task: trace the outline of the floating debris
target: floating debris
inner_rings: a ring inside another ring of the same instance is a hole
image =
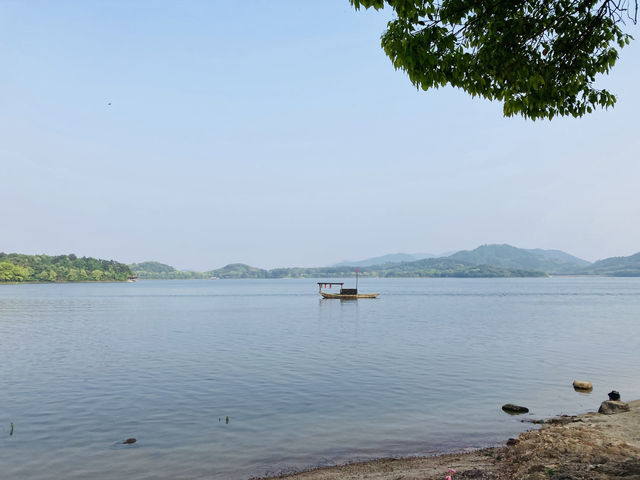
[[[10,424],[10,436],[12,436],[14,432],[14,424],[12,421]]]
[[[229,416],[226,416],[226,424],[229,424],[230,419]]]

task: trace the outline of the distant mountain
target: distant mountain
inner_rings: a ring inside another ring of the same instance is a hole
[[[450,257],[432,258],[397,264],[391,264],[374,266],[363,269],[364,272],[371,272],[380,277],[452,277],[469,278],[492,277],[544,277],[548,275],[544,272],[531,269],[501,267],[487,264],[476,264],[455,259]]]
[[[549,260],[569,265],[576,265],[585,267],[591,264],[591,262],[585,260],[574,256],[562,251],[558,250],[529,249],[528,249],[529,252],[539,255]]]
[[[534,277],[547,276],[544,272],[519,269],[514,269],[485,265],[476,265],[466,262],[445,258],[433,258],[401,263],[388,263],[381,265],[368,266],[359,268],[360,275],[364,277],[462,277]],[[243,264],[232,264],[219,269],[206,272],[209,276],[224,279],[255,278],[343,278],[356,276],[352,266],[309,268],[296,267],[292,268],[278,268],[270,270],[260,269]]]
[[[357,262],[361,277],[451,277],[468,278],[491,277],[542,277],[551,274],[570,274],[624,276],[640,276],[640,253],[627,257],[618,257],[601,260],[592,264],[586,261],[558,250],[523,249],[507,245],[484,245],[470,251],[461,251],[447,257],[427,258],[408,261],[397,261],[403,258],[412,258],[411,254],[395,254],[378,257]],[[353,265],[346,262],[331,267],[309,268],[305,267],[262,269],[240,263],[230,264],[221,268],[202,273],[178,270],[168,265],[157,262],[143,262],[138,264],[132,264],[131,269],[141,278],[166,279],[188,278],[253,279],[302,278],[346,278],[355,276]],[[367,264],[374,261],[383,263]]]
[[[488,265],[506,268],[541,271],[552,274],[567,274],[576,273],[590,263],[589,262],[557,250],[543,250],[539,249],[529,250],[519,248],[504,244],[500,245],[483,245],[471,251],[460,251],[446,258],[458,260],[478,265]]]
[[[130,267],[133,271],[141,271],[153,273],[167,273],[172,272],[176,270],[174,267],[154,261],[146,261],[144,262],[131,264]]]
[[[582,269],[580,273],[594,275],[617,276],[621,277],[634,276],[640,276],[640,252],[627,257],[613,257],[597,261],[587,267]]]
[[[221,279],[256,278],[267,278],[267,270],[261,269],[244,264],[238,263],[225,265],[224,267],[206,272],[207,275],[211,277],[216,277]]]
[[[394,253],[396,254],[391,254],[354,261],[346,260],[333,265],[335,267],[350,266],[357,267],[361,267],[393,263],[410,262],[427,258],[433,258],[441,256],[439,255],[424,253],[407,254],[405,253]]]
[[[169,265],[154,261],[145,261],[147,262],[135,263],[130,265],[132,272],[142,279],[182,279],[207,278],[206,274],[190,271],[180,271]]]

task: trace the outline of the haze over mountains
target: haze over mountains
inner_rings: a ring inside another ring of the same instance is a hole
[[[380,265],[390,263],[410,262],[427,258],[432,258],[447,255],[438,255],[427,253],[417,253],[413,254],[401,253],[396,253],[355,261],[347,260],[331,265],[335,267],[350,266],[359,266],[363,267],[365,266]]]
[[[507,268],[517,268],[541,271],[551,274],[563,274],[574,273],[578,270],[589,265],[589,262],[558,250],[522,249],[505,244],[503,245],[483,245],[471,251],[460,251],[448,257],[476,264],[485,264]]]
[[[473,250],[457,252],[447,256],[435,256],[425,257],[430,254],[411,254],[397,253],[362,260],[356,263],[345,261],[333,266],[313,268],[297,267],[266,270],[239,263],[202,273],[179,271],[157,262],[145,262],[130,266],[142,278],[304,278],[327,277],[343,277],[354,276],[354,267],[358,267],[362,276],[381,277],[535,277],[551,275],[595,275],[618,276],[640,276],[640,253],[626,257],[614,257],[592,263],[559,250],[523,249],[504,244],[502,245],[483,245]],[[424,258],[415,259],[416,255]]]
[[[423,253],[415,253],[411,254],[403,253],[397,253],[374,257],[356,261],[345,260],[331,266],[339,267],[344,266],[362,267],[392,263],[410,262],[429,258],[439,258],[448,256],[456,252],[451,251],[439,254]]]

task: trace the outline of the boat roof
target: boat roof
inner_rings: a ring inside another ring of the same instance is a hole
[[[318,285],[344,285],[344,282],[317,282]]]

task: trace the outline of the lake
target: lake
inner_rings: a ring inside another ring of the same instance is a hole
[[[640,278],[557,278],[529,279],[359,279],[361,292],[381,292],[379,299],[354,301],[322,300],[317,293],[317,280],[229,280],[141,281],[137,283],[0,285],[0,465],[4,477],[25,479],[200,478],[246,479],[252,476],[382,456],[422,455],[498,444],[532,426],[500,411],[503,403],[518,403],[532,410],[526,419],[594,410],[612,388],[620,391],[624,400],[640,398]],[[592,394],[576,394],[571,385],[574,379],[590,380],[595,386]],[[134,445],[121,445],[129,436],[138,439]]]

